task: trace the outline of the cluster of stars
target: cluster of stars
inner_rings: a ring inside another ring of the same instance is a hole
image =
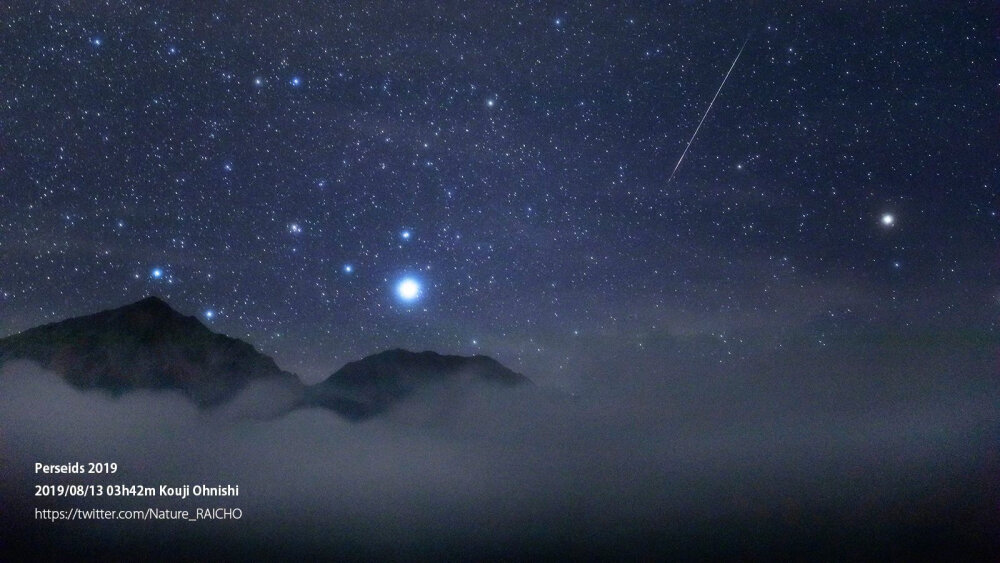
[[[186,12],[168,4],[85,13],[57,5],[5,12],[10,48],[0,54],[6,85],[0,97],[6,143],[0,169],[0,291],[6,298],[0,333],[157,293],[299,369],[331,369],[330,349],[348,360],[393,344],[445,351],[504,350],[510,363],[567,355],[559,346],[600,333],[629,341],[659,331],[698,332],[738,325],[806,323],[851,295],[872,319],[911,306],[923,316],[934,295],[962,294],[991,304],[997,282],[990,268],[1000,236],[995,185],[998,165],[982,151],[994,144],[985,124],[994,113],[978,87],[990,68],[988,18],[959,21],[936,11],[909,13],[885,7],[861,14],[847,3],[804,10],[783,4],[757,7],[748,21],[743,6],[572,4],[556,13],[543,4],[484,5],[419,12],[403,2],[329,10],[321,6],[239,2],[208,13]],[[671,183],[666,181],[726,68],[748,35],[745,50]],[[934,315],[959,315],[958,305],[942,306]]]

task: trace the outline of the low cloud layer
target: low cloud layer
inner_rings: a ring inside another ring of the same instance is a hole
[[[429,389],[378,420],[352,424],[323,409],[298,410],[277,418],[262,417],[281,396],[273,390],[250,388],[230,406],[205,412],[172,392],[132,392],[119,397],[75,389],[31,364],[9,363],[0,374],[2,494],[16,507],[3,517],[27,538],[63,538],[63,550],[85,531],[122,550],[188,541],[222,553],[235,546],[283,555],[292,549],[346,556],[532,553],[639,555],[653,553],[808,553],[815,549],[890,553],[904,541],[914,550],[932,547],[919,542],[990,549],[989,528],[995,524],[999,394],[989,354],[949,357],[931,349],[923,359],[875,348],[827,364],[824,353],[800,350],[718,365],[686,366],[675,358],[647,355],[627,370],[610,368],[582,394],[574,396],[544,387]],[[156,499],[35,499],[33,484],[72,482],[136,484],[239,484],[240,497],[220,501]],[[35,522],[32,507],[199,507],[203,505],[241,507],[244,519],[230,522]],[[33,464],[69,461],[112,461],[122,469],[113,477],[70,478],[33,475]]]

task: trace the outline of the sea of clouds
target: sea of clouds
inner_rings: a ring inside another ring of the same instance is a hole
[[[0,373],[0,494],[11,501],[4,515],[10,549],[92,550],[189,550],[217,554],[245,548],[251,554],[287,555],[297,551],[347,557],[396,557],[523,554],[552,555],[737,554],[880,553],[996,547],[997,493],[1000,393],[989,355],[883,354],[876,349],[849,357],[790,350],[751,361],[692,365],[655,354],[617,366],[599,366],[586,392],[572,394],[541,383],[511,390],[472,385],[426,389],[381,418],[355,424],[319,408],[283,412],[291,398],[280,389],[252,386],[228,406],[202,411],[176,392],[137,391],[117,396],[73,387],[31,363],[7,363]],[[82,483],[239,485],[240,496],[225,499],[35,498],[34,484]],[[33,508],[239,507],[241,520],[210,522],[46,522],[33,520]],[[43,476],[33,473],[34,463],[115,462],[120,469],[114,476]]]

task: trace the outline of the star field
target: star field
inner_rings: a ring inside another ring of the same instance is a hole
[[[249,341],[290,370],[314,377],[389,346],[494,355],[515,369],[570,368],[582,349],[640,348],[664,334],[708,334],[723,341],[838,322],[980,323],[993,328],[1000,308],[997,128],[995,13],[983,6],[762,6],[739,2],[619,5],[392,2],[335,5],[243,2],[180,8],[153,3],[109,2],[84,8],[69,2],[4,10],[0,137],[0,335],[158,294],[217,330]],[[747,45],[672,181],[666,181],[742,43]]]

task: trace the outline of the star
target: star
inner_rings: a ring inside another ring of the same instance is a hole
[[[396,285],[396,291],[399,298],[405,302],[413,302],[420,296],[421,288],[418,282],[414,279],[410,277],[405,277]]]
[[[206,319],[210,320],[214,318],[215,314],[214,310],[209,309],[204,312],[204,315]]]
[[[471,7],[411,12],[408,2],[386,2],[376,16],[361,3],[331,11],[320,3],[282,4],[256,18],[235,10],[205,8],[194,18],[166,2],[153,10],[70,10],[40,14],[25,2],[6,3],[9,41],[23,50],[0,58],[9,77],[0,104],[6,134],[17,141],[0,160],[0,179],[25,188],[0,192],[0,274],[0,338],[12,330],[124,303],[144,292],[166,294],[209,327],[215,320],[293,365],[320,372],[388,344],[474,351],[522,355],[543,341],[555,364],[557,343],[583,360],[590,346],[637,347],[636,335],[707,331],[759,322],[782,334],[787,323],[814,316],[836,300],[842,280],[865,280],[850,298],[873,316],[892,292],[920,286],[920,301],[902,292],[878,319],[931,316],[938,322],[967,310],[994,330],[998,317],[973,306],[1000,290],[997,280],[971,276],[996,262],[1000,208],[989,180],[996,166],[967,147],[988,145],[991,129],[973,126],[990,105],[977,91],[975,64],[989,43],[988,25],[942,12],[904,20],[921,44],[883,56],[847,60],[863,22],[844,16],[810,26],[811,40],[825,48],[811,53],[793,29],[811,20],[804,10],[774,18],[717,10],[664,20],[663,10],[640,2],[625,9],[575,9],[530,2],[513,16]],[[896,91],[900,68],[923,68],[931,51],[935,62],[952,60],[945,103],[918,87]],[[943,225],[961,225],[961,244],[940,234]],[[873,150],[897,132],[904,137],[889,150]],[[294,318],[303,338],[287,338],[289,318]],[[919,133],[939,124],[931,148]],[[280,330],[286,337],[273,348],[268,339]],[[488,41],[515,33],[524,41]],[[672,183],[668,176],[690,143]],[[335,326],[360,327],[331,337]],[[759,22],[748,36],[744,16]]]

